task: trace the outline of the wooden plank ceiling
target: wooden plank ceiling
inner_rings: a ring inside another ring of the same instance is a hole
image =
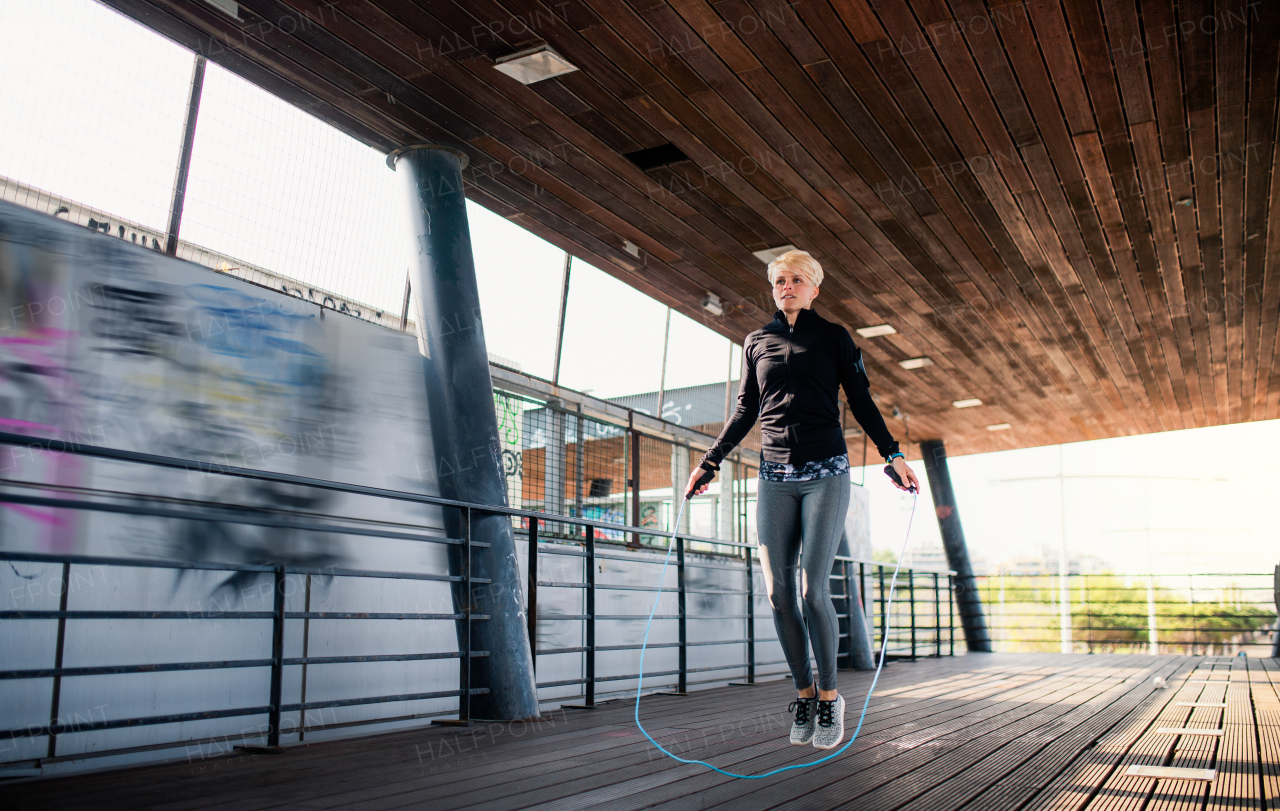
[[[725,0],[246,0],[238,22],[205,0],[104,0],[121,11],[381,150],[418,142],[453,143],[470,154],[467,196],[738,341],[773,312],[757,251],[790,243],[815,253],[828,273],[818,310],[852,329],[888,323],[898,334],[860,339],[882,410],[908,414],[911,438],[942,437],[954,455],[1280,417],[1280,380],[1274,355],[1280,302],[1276,116],[1280,4],[1266,0]],[[581,70],[525,87],[494,68],[495,60],[545,42]],[[725,315],[712,318],[699,305],[709,291],[727,303]],[[664,164],[644,170],[630,156],[644,149]],[[934,364],[909,371],[898,362],[921,355]],[[971,397],[984,404],[959,410],[951,403]]]

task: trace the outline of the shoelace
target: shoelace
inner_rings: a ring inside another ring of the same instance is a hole
[[[809,720],[809,713],[812,702],[812,699],[797,699],[788,706],[788,712],[795,712],[795,723],[800,726],[806,726]]]
[[[817,713],[818,717],[818,725],[824,727],[830,727],[834,725],[834,711],[836,704],[836,700],[828,701],[819,700],[818,705]]]

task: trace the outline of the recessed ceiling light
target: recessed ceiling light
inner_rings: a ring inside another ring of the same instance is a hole
[[[927,357],[917,357],[915,358],[910,358],[899,361],[900,366],[905,369],[911,370],[933,365],[933,361]]]
[[[897,332],[895,328],[887,324],[883,324],[875,326],[859,328],[855,331],[862,337],[875,337],[894,334]]]
[[[982,400],[975,398],[953,401],[953,407],[958,408],[965,408],[974,407],[982,405]]]
[[[239,10],[238,3],[231,0],[205,0],[211,5],[221,10],[238,21],[243,22],[239,15]]]
[[[997,431],[1010,430],[1012,427],[1010,423],[1000,423],[998,424],[988,425],[987,428],[988,431]]]
[[[545,44],[497,60],[495,65],[496,69],[526,85],[578,70],[576,66],[566,60]]]
[[[796,246],[789,244],[754,252],[753,255],[765,264],[771,263],[776,258],[789,251],[796,250]]]

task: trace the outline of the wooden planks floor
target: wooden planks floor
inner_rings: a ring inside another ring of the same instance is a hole
[[[733,779],[661,756],[634,728],[632,701],[609,702],[592,711],[554,710],[539,723],[479,723],[468,729],[436,727],[291,748],[281,755],[240,755],[0,786],[0,799],[7,808],[74,809],[160,809],[164,811],[304,809],[456,809],[568,811],[575,809],[854,809],[931,811],[974,810],[1280,809],[1280,661],[1265,659],[1106,655],[1087,656],[996,654],[894,663],[885,669],[859,738],[842,756],[823,765],[756,780]],[[776,682],[753,687],[726,687],[685,696],[648,696],[641,701],[642,718],[652,735],[682,757],[706,759],[729,771],[753,774],[823,756],[812,748],[787,746],[789,685]],[[1218,769],[1213,783],[1126,777],[1133,764]],[[856,722],[871,674],[840,673],[850,732]],[[1158,731],[1166,727],[1220,730],[1220,735],[1180,735]],[[1157,675],[1169,680],[1167,689],[1153,686]]]

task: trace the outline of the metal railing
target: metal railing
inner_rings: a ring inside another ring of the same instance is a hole
[[[0,738],[50,737],[44,762],[131,753],[153,749],[266,737],[268,747],[280,746],[282,714],[339,707],[463,696],[458,713],[466,719],[470,695],[488,694],[488,688],[467,688],[467,666],[461,665],[459,689],[319,701],[301,702],[282,703],[282,684],[285,667],[329,664],[460,659],[488,656],[488,652],[472,650],[465,643],[460,651],[356,656],[284,657],[286,619],[304,619],[303,651],[308,648],[310,620],[486,620],[489,615],[473,614],[467,609],[460,613],[350,612],[285,611],[286,576],[305,575],[308,595],[312,576],[377,578],[485,584],[486,579],[422,573],[380,572],[332,568],[316,569],[278,565],[224,564],[0,552],[0,560],[61,564],[59,610],[0,610],[0,620],[57,620],[54,667],[0,671],[0,680],[52,678],[50,722],[0,731]],[[228,619],[271,620],[272,627],[270,653],[266,658],[75,667],[63,667],[68,620],[133,620],[139,619],[224,620]],[[71,677],[264,667],[270,668],[269,696],[263,705],[97,721],[92,718],[65,723],[59,714],[62,679]],[[148,568],[262,573],[270,576],[274,607],[269,611],[202,610],[197,611],[81,610],[67,608],[73,566]],[[114,749],[62,758],[57,756],[57,737],[64,734],[267,714],[267,729],[146,746]],[[300,722],[292,731],[300,732],[431,716],[427,714],[307,727]],[[451,539],[421,539],[439,543],[460,543]],[[462,541],[464,547],[488,546]]]
[[[41,764],[240,740],[266,740],[267,747],[279,747],[281,735],[449,716],[464,724],[471,722],[470,696],[488,694],[488,688],[472,686],[470,661],[489,652],[471,649],[471,623],[490,617],[472,612],[471,599],[456,601],[451,612],[311,611],[311,581],[313,577],[381,578],[444,583],[467,594],[490,581],[471,575],[471,549],[488,545],[471,539],[472,521],[481,514],[502,514],[527,523],[530,637],[537,656],[580,652],[585,664],[584,678],[538,683],[540,689],[582,683],[586,707],[595,705],[597,684],[636,678],[596,672],[596,653],[639,647],[596,644],[596,621],[618,619],[644,620],[645,615],[598,615],[595,596],[602,588],[652,592],[655,588],[595,582],[598,559],[634,560],[652,544],[632,545],[596,538],[597,532],[622,530],[637,538],[654,538],[654,529],[471,503],[412,493],[0,432],[0,444],[142,465],[323,489],[373,498],[412,502],[460,511],[461,537],[382,526],[370,521],[288,510],[238,506],[7,480],[0,502],[16,505],[243,524],[414,541],[460,547],[460,574],[394,572],[275,564],[242,564],[10,552],[0,552],[0,560],[60,565],[57,610],[12,609],[0,611],[0,619],[56,622],[52,667],[0,670],[0,681],[51,679],[48,721],[0,731],[0,740],[48,736],[45,755],[0,762]],[[782,659],[759,661],[756,647],[773,641],[755,637],[756,600],[762,597],[749,544],[680,534],[676,537],[677,613],[654,618],[678,621],[678,640],[649,645],[679,649],[679,668],[648,673],[646,677],[676,677],[677,692],[685,693],[694,674],[737,669],[753,684],[763,669],[786,664]],[[271,621],[270,650],[255,658],[65,667],[69,622],[151,619]],[[66,719],[61,704],[63,679],[124,674],[269,668],[268,690],[262,703],[185,712],[107,719]],[[77,609],[68,602],[82,566],[230,572],[270,580],[271,609],[174,611]],[[902,572],[892,618],[883,606],[888,586],[885,566],[840,558],[833,595],[845,624],[856,580],[866,605],[880,608],[868,614],[868,623],[881,629],[892,619],[891,652],[899,656],[942,655],[944,642],[953,653],[951,578],[947,573]],[[311,620],[373,620],[454,621],[458,629],[457,649],[357,656],[309,656]],[[316,665],[457,659],[456,687],[401,694],[306,700],[306,670]],[[690,641],[687,624],[709,618],[688,613],[687,594],[706,593],[686,586],[686,571],[695,567],[727,568],[742,573],[743,589],[730,592],[745,599],[745,634],[734,639]],[[59,754],[58,739],[68,734],[265,714],[267,723],[241,733],[159,741],[138,746]],[[457,697],[457,707],[440,711],[307,725],[308,711]],[[585,646],[537,651],[538,620],[585,622]],[[538,617],[538,591],[551,588],[583,589],[586,613],[575,616]],[[564,583],[539,579],[540,555],[577,555],[587,564],[582,583]],[[748,654],[741,663],[690,667],[690,648],[744,643]],[[539,528],[545,521],[574,527],[581,539],[573,543],[539,541]],[[286,703],[282,694],[287,668],[302,668],[301,700]],[[287,628],[289,621],[302,620],[301,656],[286,657]],[[286,609],[289,577],[300,578],[306,601],[301,611]],[[686,545],[694,543],[734,548],[732,555],[698,551],[692,560]],[[843,633],[842,644],[846,665],[851,637]],[[927,625],[930,643],[917,636]],[[921,577],[932,587],[916,588]],[[299,714],[293,727],[285,716]]]
[[[991,637],[998,652],[1061,650],[1064,637],[1073,652],[1124,652],[1234,655],[1242,652],[1268,656],[1278,629],[1272,573],[1159,575],[1105,574],[1070,574],[1067,579],[1066,631],[1064,635],[1062,594],[1058,575],[990,575],[977,577],[977,587],[988,612]]]
[[[676,533],[672,563],[677,576],[674,589],[650,585],[598,584],[596,561],[613,560],[662,567],[667,546],[627,544],[596,538],[591,523],[556,517],[553,523],[576,528],[580,541],[544,543],[539,536],[540,520],[533,519],[525,536],[528,546],[528,628],[536,669],[537,657],[575,653],[584,655],[584,675],[579,678],[537,682],[538,689],[583,684],[582,707],[595,707],[598,683],[614,681],[635,681],[640,673],[598,675],[597,653],[640,650],[641,643],[597,645],[598,620],[647,620],[648,613],[600,615],[595,612],[596,592],[603,589],[651,593],[661,590],[677,597],[676,614],[653,614],[654,621],[677,621],[677,642],[648,643],[648,649],[677,648],[679,666],[674,670],[651,670],[644,678],[676,677],[676,694],[685,694],[690,684],[724,682],[726,677],[690,681],[689,675],[729,670],[745,671],[745,684],[756,684],[758,676],[779,676],[788,672],[786,668],[761,673],[759,669],[786,665],[786,659],[757,659],[758,646],[777,642],[777,638],[756,635],[757,601],[767,598],[756,572],[759,563],[754,544],[720,540],[714,544],[734,549],[733,554],[698,553],[711,560],[690,561],[687,541],[709,541]],[[955,655],[954,572],[900,570],[892,605],[888,602],[894,566],[838,556],[832,574],[832,597],[840,624],[838,660],[846,668],[852,668],[855,626],[850,620],[850,609],[860,594],[872,647],[879,650],[888,627],[887,654],[894,659],[909,660],[927,656]],[[584,589],[586,613],[541,617],[538,610],[539,589]],[[584,622],[583,646],[538,649],[538,622]],[[690,642],[687,624],[692,620],[746,620],[744,637]],[[559,582],[540,579],[539,558],[548,554],[582,558],[584,579],[577,582]],[[743,614],[689,614],[686,597],[691,594],[737,595],[743,599]],[[702,590],[688,588],[686,574],[691,567],[741,572],[741,588]],[[689,667],[689,648],[741,644],[747,651],[743,661],[695,667]],[[766,620],[772,625],[771,611],[765,610]],[[639,550],[665,553],[640,555]]]

